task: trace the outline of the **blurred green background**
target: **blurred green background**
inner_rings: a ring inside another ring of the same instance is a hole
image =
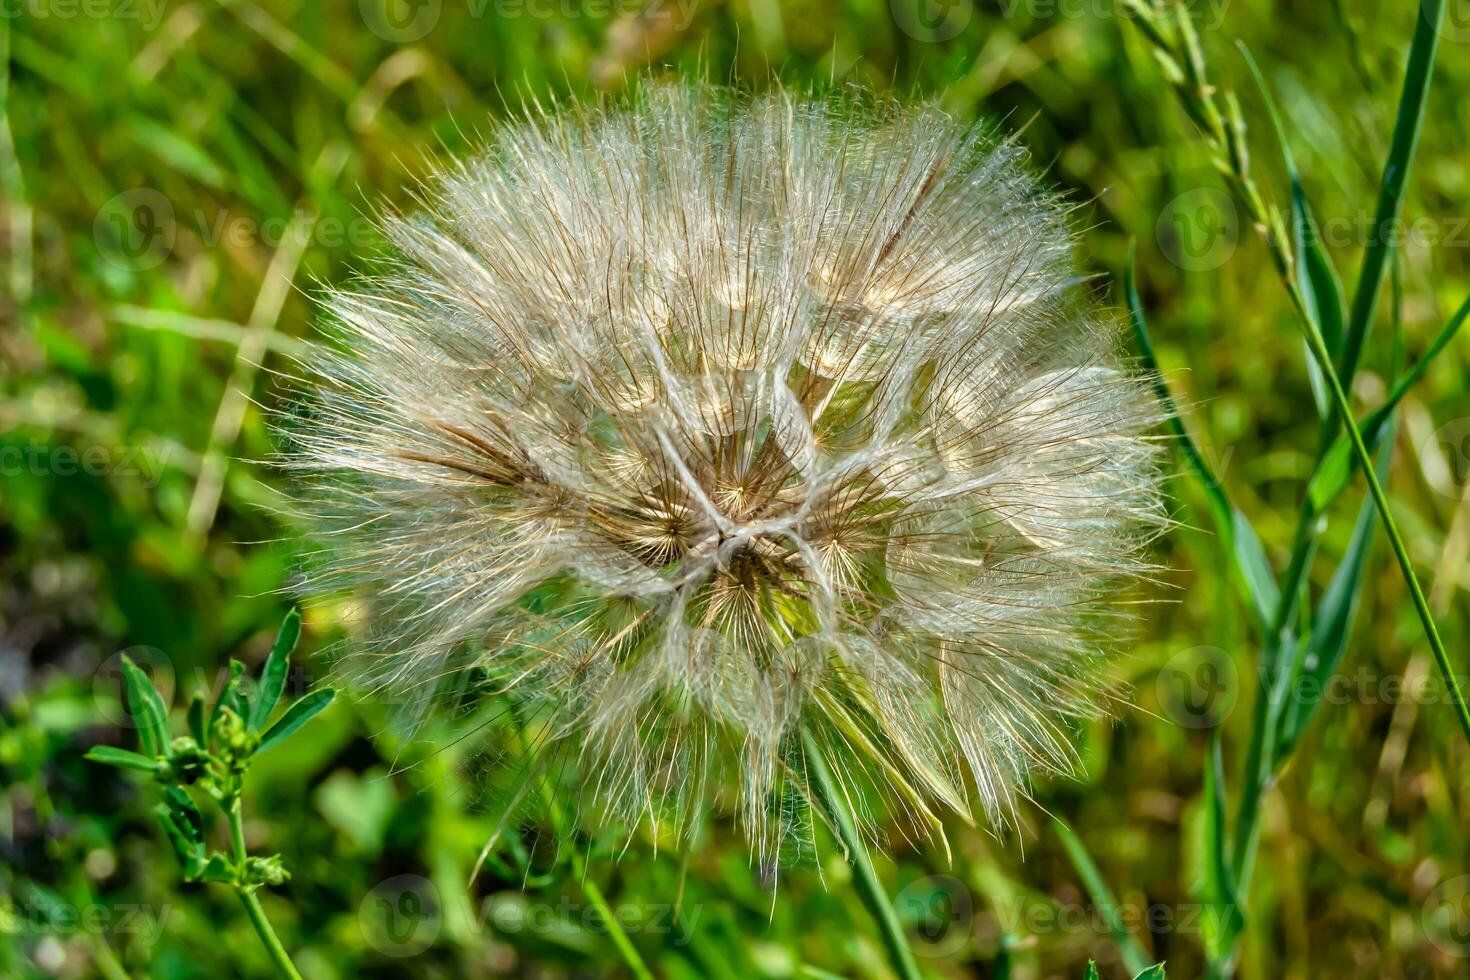
[[[1298,334],[1259,237],[1241,223],[1139,33],[1113,0],[797,0],[359,0],[3,0],[0,11],[6,79],[0,138],[0,977],[266,977],[270,968],[238,906],[222,888],[182,884],[150,811],[157,794],[142,780],[80,759],[92,743],[133,744],[117,694],[121,651],[148,665],[179,712],[195,690],[217,689],[230,656],[257,667],[288,604],[294,548],[273,510],[268,411],[291,392],[289,354],[315,332],[317,290],[372,265],[379,246],[370,216],[384,201],[404,205],[435,160],[464,154],[523,100],[618,90],[630,73],[678,71],[752,86],[857,84],[937,99],[958,117],[998,119],[1072,199],[1093,288],[1111,304],[1130,238],[1162,363],[1200,445],[1279,563],[1311,464],[1317,423]],[[1138,940],[1179,979],[1200,976],[1201,779],[1210,725],[1223,724],[1226,773],[1238,774],[1254,691],[1255,644],[1193,484],[1174,479],[1176,529],[1158,545],[1164,571],[1113,671],[1126,694],[1114,719],[1081,732],[1083,775],[1038,786],[1020,833],[998,837],[951,820],[952,861],[894,828],[878,867],[934,976],[1078,977],[1091,956],[1107,977],[1124,975],[1107,930],[1044,815],[1064,814],[1090,848]],[[467,872],[496,822],[499,778],[483,746],[446,725],[404,745],[375,705],[343,699],[251,776],[246,832],[253,851],[281,851],[295,878],[262,900],[307,978],[618,975],[619,963],[566,858],[545,829],[527,825],[466,891]],[[1444,698],[1404,696],[1402,684],[1435,674],[1401,580],[1383,549],[1375,553],[1340,688],[1267,798],[1242,977],[1445,977],[1470,975],[1470,934],[1446,933],[1425,913],[1467,869],[1470,762]],[[1417,4],[1410,0],[1196,0],[1193,9],[1214,74],[1240,94],[1262,185],[1278,203],[1287,200],[1279,151],[1235,40],[1248,44],[1276,94],[1330,253],[1351,286],[1368,231]],[[811,867],[756,869],[724,813],[711,813],[702,845],[690,856],[609,830],[590,839],[591,872],[660,976],[719,977],[888,976],[873,928],[831,851]],[[1394,309],[1412,359],[1470,290],[1470,8],[1451,3],[1399,247],[1402,288],[1386,298],[1354,393],[1365,407],[1384,396]],[[1402,409],[1388,490],[1453,657],[1466,664],[1470,575],[1470,340],[1460,338]],[[341,610],[310,608],[298,692],[327,674]],[[1311,580],[1319,590],[1345,546],[1362,488],[1352,488],[1332,515]]]

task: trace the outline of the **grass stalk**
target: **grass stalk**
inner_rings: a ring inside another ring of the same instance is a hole
[[[286,980],[301,980],[301,977],[268,919],[255,893],[255,887],[236,884],[235,889],[251,923],[277,970]],[[237,865],[244,867],[247,853],[244,840],[240,801],[237,796],[226,811],[230,830],[232,851]]]
[[[830,817],[832,828],[846,851],[859,895],[877,924],[892,966],[902,980],[920,980],[921,976],[901,923],[881,884],[859,833],[852,813],[810,731],[803,727],[802,740],[809,785]]]
[[[27,199],[25,183],[10,123],[10,53],[12,16],[0,17],[0,190],[3,194],[7,215],[10,260],[7,282],[16,305],[23,307],[29,302],[34,286],[34,266],[32,237],[33,213]]]
[[[1309,316],[1304,319],[1309,348],[1328,382],[1341,422],[1345,426],[1362,471],[1386,532],[1437,664],[1444,677],[1465,739],[1470,745],[1470,713],[1424,594],[1412,566],[1412,562],[1390,509],[1386,495],[1378,478],[1371,454],[1365,443],[1320,332]],[[1287,601],[1283,590],[1283,604]]]
[[[564,825],[562,812],[553,789],[543,772],[532,776],[557,839],[565,841],[569,849],[574,873],[584,894],[598,914],[607,930],[609,936],[631,974],[638,980],[653,980],[653,976],[641,955],[614,913],[604,894],[590,874],[586,855],[581,848],[574,832],[569,832]],[[529,744],[522,726],[516,734],[523,754]],[[524,725],[517,712],[516,718]]]
[[[653,980],[653,976],[613,912],[602,891],[587,871],[586,861],[579,847],[572,841],[570,848],[573,869],[579,880],[582,890],[603,921],[613,942],[632,974],[639,980]]]
[[[1290,300],[1310,354],[1330,394],[1334,411],[1324,414],[1319,434],[1317,468],[1321,468],[1334,446],[1338,432],[1345,430],[1438,666],[1446,682],[1464,737],[1470,743],[1470,714],[1371,457],[1347,395],[1373,321],[1393,246],[1392,226],[1401,212],[1406,183],[1422,125],[1444,11],[1444,0],[1425,0],[1415,5],[1417,14],[1391,145],[1380,182],[1373,237],[1367,244],[1339,354],[1335,358],[1298,280],[1298,256],[1278,210],[1268,205],[1249,172],[1249,157],[1237,101],[1208,82],[1202,50],[1187,11],[1176,5],[1171,16],[1148,0],[1125,0],[1189,117],[1196,123],[1233,195],[1261,233]],[[1231,847],[1231,861],[1240,896],[1246,894],[1258,838],[1259,800],[1277,765],[1277,730],[1292,678],[1287,659],[1300,641],[1294,636],[1297,608],[1318,535],[1320,510],[1309,489],[1301,508],[1288,562],[1264,636],[1260,664],[1260,694],[1255,709],[1245,768],[1245,780]],[[1217,966],[1227,975],[1233,970],[1238,932],[1229,934]],[[1369,416],[1367,427],[1376,446],[1391,404],[1380,415]],[[1290,152],[1264,83],[1258,76],[1291,169]],[[1446,343],[1457,324],[1441,334]]]
[[[1381,179],[1372,236],[1366,245],[1362,268],[1352,301],[1340,359],[1340,374],[1345,386],[1350,385],[1375,313],[1395,236],[1391,230],[1401,211],[1406,181],[1421,131],[1444,13],[1444,0],[1416,0],[1409,5],[1417,14],[1414,33],[1405,68],[1405,76],[1389,151]]]
[[[1062,817],[1052,814],[1053,825],[1086,889],[1112,936],[1129,975],[1136,976],[1144,972],[1151,964],[1118,912],[1120,906],[1085,846],[1072,827]]]

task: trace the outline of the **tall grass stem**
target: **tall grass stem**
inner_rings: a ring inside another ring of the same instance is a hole
[[[288,980],[303,980],[269,921],[252,887],[236,884],[235,889],[258,936],[279,973]],[[244,840],[240,801],[237,796],[227,810],[233,855],[238,866],[243,867],[247,856]]]
[[[877,924],[892,966],[902,980],[921,980],[921,976],[901,923],[880,882],[858,830],[851,810],[809,730],[802,728],[802,739],[808,783],[831,819],[831,826],[846,851],[859,895]]]

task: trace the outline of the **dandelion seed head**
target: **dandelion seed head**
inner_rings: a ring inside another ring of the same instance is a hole
[[[981,805],[993,823],[1006,820],[1031,775],[1071,768],[1070,721],[1097,710],[1100,643],[1119,583],[1145,570],[1141,549],[1159,524],[1148,386],[1124,368],[1111,321],[1092,308],[1078,285],[1064,205],[1040,189],[1020,148],[936,110],[851,97],[816,100],[674,85],[650,88],[629,105],[536,114],[499,132],[490,152],[433,183],[421,212],[385,221],[396,259],[381,277],[328,296],[336,342],[310,361],[315,387],[288,433],[302,503],[323,546],[308,588],[361,594],[372,612],[365,648],[350,659],[360,679],[421,717],[473,672],[487,692],[544,713],[551,738],[576,745],[587,793],[626,817],[688,821],[720,781],[740,787],[735,808],[754,845],[768,854],[790,830],[786,800],[803,778],[799,734],[804,725],[845,774],[908,810]]]

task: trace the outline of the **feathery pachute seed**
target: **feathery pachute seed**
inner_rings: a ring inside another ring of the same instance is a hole
[[[587,791],[626,818],[688,820],[722,777],[740,785],[739,814],[756,848],[770,854],[790,827],[789,784],[801,781],[804,727],[845,782],[861,773],[898,807],[968,809],[971,796],[1000,821],[1031,774],[1071,767],[1068,721],[1096,710],[1099,636],[1120,582],[1145,570],[1140,549],[1159,524],[1149,385],[1127,371],[1114,347],[1114,325],[1080,295],[1064,205],[1040,189],[1021,149],[927,106],[910,108],[851,97],[809,101],[782,92],[748,99],[709,87],[652,86],[628,107],[537,115],[501,131],[489,153],[437,181],[421,214],[386,221],[398,258],[385,275],[329,296],[337,343],[310,363],[319,386],[291,428],[289,464],[303,475],[300,499],[323,544],[310,590],[354,589],[372,610],[364,650],[353,658],[364,685],[401,701],[415,718],[470,682],[540,712],[551,738],[575,745]]]

